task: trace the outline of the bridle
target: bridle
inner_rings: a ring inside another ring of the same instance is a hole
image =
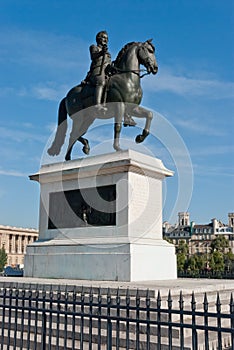
[[[130,70],[126,70],[116,67],[114,67],[116,72],[116,74],[129,73],[133,73],[140,77],[138,78],[142,78],[145,76],[150,74],[151,72],[147,69]],[[151,65],[151,59],[148,55],[148,50],[145,46],[146,43],[137,44],[139,45],[139,51],[141,50],[143,53],[140,58],[142,62],[142,64],[146,65],[146,67],[152,66]],[[141,72],[145,72],[144,74],[140,74]]]

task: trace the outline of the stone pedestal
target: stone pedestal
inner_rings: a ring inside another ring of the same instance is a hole
[[[171,171],[165,168],[161,160],[130,150],[65,162],[42,166],[39,173],[29,176],[31,180],[39,181],[41,188],[39,234],[39,240],[28,246],[25,258],[25,277],[68,278],[92,280],[137,281],[176,279],[176,259],[174,246],[162,239],[162,182],[165,177],[174,175]]]

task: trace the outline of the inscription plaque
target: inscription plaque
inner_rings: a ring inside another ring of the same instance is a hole
[[[48,229],[65,228],[70,228],[90,226],[111,226],[116,225],[116,185],[109,185],[107,186],[100,186],[100,187],[80,189],[50,193],[49,198],[49,208]]]

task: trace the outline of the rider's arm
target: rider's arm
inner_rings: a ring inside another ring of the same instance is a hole
[[[90,53],[91,59],[92,61],[99,58],[99,57],[103,56],[104,52],[98,48],[99,47],[95,45],[91,45],[90,48]]]

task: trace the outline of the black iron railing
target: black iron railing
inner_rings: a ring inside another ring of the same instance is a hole
[[[200,278],[221,279],[234,279],[234,272],[232,271],[206,271],[199,270],[195,271],[178,271],[178,277],[181,278]]]
[[[128,290],[109,290],[104,295],[100,289],[75,288],[71,290],[58,288],[58,291],[41,289],[37,287],[30,286],[26,289],[6,288],[0,288],[0,350],[11,349],[45,350],[60,349],[68,350],[105,349],[144,349],[148,350],[155,349],[179,349],[183,350],[194,349],[219,349],[234,349],[234,303],[232,293],[228,301],[221,303],[219,294],[209,302],[206,293],[202,298],[196,299],[193,293],[189,301],[181,292],[178,300],[173,300],[170,291],[167,298],[161,297],[160,291],[155,298],[148,290],[143,298],[137,290],[134,294]]]

